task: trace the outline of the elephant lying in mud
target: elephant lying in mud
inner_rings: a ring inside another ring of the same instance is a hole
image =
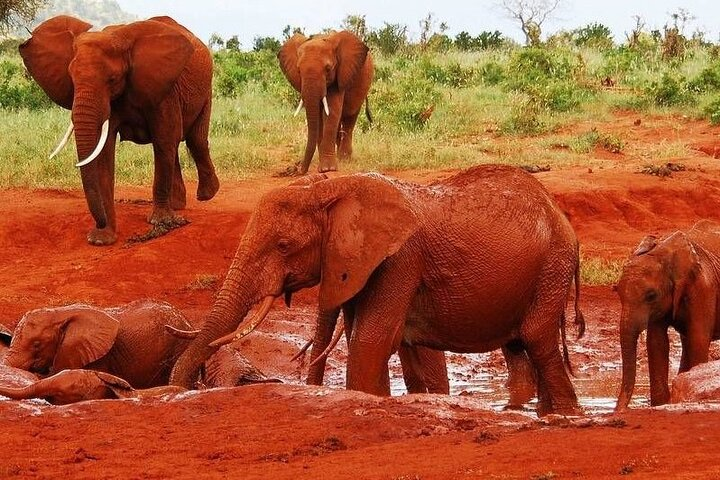
[[[147,388],[167,384],[171,368],[175,360],[188,344],[188,340],[168,330],[166,324],[180,331],[187,331],[193,328],[179,311],[167,303],[147,300],[140,300],[120,307],[103,309],[81,304],[33,310],[25,314],[16,327],[5,361],[8,365],[42,375],[51,375],[66,369],[87,369],[100,371],[123,378],[135,388]]]
[[[662,405],[670,400],[670,391],[668,386],[669,352],[668,328],[673,327],[681,335],[682,353],[679,372],[686,372],[696,365],[707,362],[710,342],[720,338],[720,225],[703,219],[686,232],[676,232],[661,240],[651,236],[645,237],[625,264],[617,288],[622,305],[620,324],[620,335],[623,365],[621,386],[616,407],[617,411],[625,410],[631,399],[636,379],[637,343],[640,333],[647,329],[647,344],[651,405]]]
[[[251,217],[218,297],[200,332],[177,361],[170,383],[190,387],[202,363],[215,351],[213,341],[235,330],[253,306],[262,302],[261,312],[267,312],[275,299],[283,295],[288,303],[294,291],[320,284],[319,303],[322,311],[332,311],[353,298],[355,317],[349,349],[347,388],[383,395],[389,394],[387,378],[388,358],[401,344],[463,353],[486,352],[516,341],[527,353],[538,376],[538,413],[579,413],[579,406],[558,346],[562,337],[564,349],[565,308],[574,277],[576,282],[576,323],[584,325],[577,306],[579,262],[578,243],[572,227],[543,186],[531,175],[515,167],[482,164],[428,186],[408,184],[375,174],[352,175],[274,189],[261,199]]]
[[[72,305],[64,307],[40,309],[29,312],[19,322],[5,360],[7,365],[43,375],[52,375],[67,369],[89,369],[119,377],[135,388],[143,389],[167,385],[170,370],[175,360],[197,333],[179,310],[167,303],[148,300],[141,300],[116,308],[101,309],[85,305]],[[278,380],[268,379],[245,359],[234,345],[227,345],[206,361],[204,375],[199,381],[206,388],[227,387]]]

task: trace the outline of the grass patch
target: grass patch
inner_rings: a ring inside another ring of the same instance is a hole
[[[619,260],[608,260],[597,257],[586,257],[581,254],[580,265],[580,271],[581,283],[587,285],[615,285],[619,279],[622,272],[623,265],[623,261]]]

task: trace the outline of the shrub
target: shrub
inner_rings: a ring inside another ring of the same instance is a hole
[[[434,83],[425,77],[411,71],[401,72],[389,81],[376,83],[371,94],[373,101],[375,117],[379,120],[375,123],[391,128],[395,127],[402,131],[416,131],[422,129],[428,122],[436,105],[441,98],[441,94]]]
[[[705,114],[713,125],[720,125],[720,97],[714,100],[703,109]]]
[[[592,23],[573,31],[573,37],[575,45],[592,48],[599,50],[606,50],[613,47],[613,37],[610,29],[605,25],[598,23]]]
[[[693,79],[688,84],[688,89],[693,92],[698,93],[702,93],[716,91],[720,91],[720,62],[716,61],[709,66],[705,68]]]
[[[668,72],[664,72],[662,78],[658,81],[654,81],[645,87],[645,95],[655,104],[659,106],[673,106],[693,103],[694,99],[690,94],[687,84],[683,77],[677,77]]]
[[[390,24],[385,22],[384,27],[378,30],[371,31],[368,35],[367,40],[368,44],[376,47],[385,55],[392,55],[407,47],[408,43],[407,34],[407,27],[399,24]]]
[[[472,84],[475,79],[475,71],[469,67],[463,67],[457,62],[452,62],[446,65],[435,63],[428,57],[424,57],[419,63],[419,67],[425,78],[426,78],[434,83],[452,87],[464,87]]]
[[[25,75],[22,67],[17,63],[5,60],[0,61],[0,108],[14,110],[24,108],[32,110],[37,110],[51,107],[53,103],[36,83]]]
[[[479,66],[478,76],[482,82],[488,85],[497,85],[506,80],[506,71],[503,65],[495,61],[489,61]]]

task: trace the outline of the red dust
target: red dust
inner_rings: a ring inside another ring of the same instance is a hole
[[[639,408],[615,417],[608,413],[619,382],[617,332],[618,300],[610,287],[582,287],[581,305],[588,323],[588,335],[580,341],[570,340],[571,358],[577,371],[576,386],[589,415],[578,419],[553,418],[538,420],[532,412],[501,412],[496,405],[507,396],[503,389],[486,395],[472,388],[473,375],[489,375],[494,385],[501,385],[505,369],[497,353],[481,357],[483,362],[454,357],[454,395],[379,398],[340,389],[301,386],[303,367],[289,359],[312,333],[316,292],[310,289],[294,296],[291,310],[278,305],[261,329],[243,341],[244,354],[269,376],[283,378],[287,384],[264,384],[156,400],[96,401],[56,408],[36,402],[0,402],[0,478],[375,478],[398,479],[468,478],[608,478],[627,474],[635,478],[719,478],[718,449],[720,442],[720,411]],[[0,322],[12,328],[27,309],[82,301],[105,307],[149,297],[174,303],[198,326],[212,304],[254,204],[262,193],[289,181],[281,178],[266,178],[225,184],[216,198],[208,203],[191,202],[184,214],[192,223],[146,243],[127,243],[131,236],[147,232],[145,199],[150,196],[149,188],[118,188],[119,242],[107,248],[90,247],[83,237],[91,223],[81,191],[9,189],[0,192]],[[691,157],[679,159],[691,168],[664,179],[635,173],[648,160],[618,155],[616,168],[570,167],[536,174],[559,201],[579,235],[584,255],[622,260],[647,233],[665,234],[688,227],[701,218],[720,220],[720,169],[713,155],[689,148]],[[637,114],[627,113],[601,128],[604,133],[616,129],[627,145],[681,138],[690,145],[712,140],[720,132],[700,122],[647,118],[636,126]],[[341,384],[345,358],[343,346],[330,359],[328,375],[332,384]],[[426,183],[453,172],[400,172],[399,177]],[[609,406],[593,407],[592,398],[610,399]],[[398,384],[399,370],[392,368]]]

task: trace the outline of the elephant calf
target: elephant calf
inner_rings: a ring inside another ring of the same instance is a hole
[[[121,307],[104,309],[78,304],[54,308],[43,308],[26,313],[16,327],[5,361],[8,365],[42,375],[52,375],[66,369],[90,369],[122,377],[135,388],[148,388],[167,384],[170,371],[176,359],[188,344],[187,340],[167,330],[166,324],[185,331],[193,328],[181,313],[169,304],[147,300],[139,300]]]
[[[622,382],[616,408],[617,412],[626,409],[631,399],[636,379],[637,341],[641,332],[647,329],[647,344],[651,397],[651,405],[662,405],[670,400],[668,384],[669,354],[668,328],[671,326],[681,334],[682,352],[679,373],[684,372],[701,363],[708,362],[709,343],[720,338],[720,225],[704,220],[694,225],[688,232],[677,232],[659,241],[653,236],[645,237],[625,265],[617,289],[622,305],[620,324],[620,336],[622,355]]]

